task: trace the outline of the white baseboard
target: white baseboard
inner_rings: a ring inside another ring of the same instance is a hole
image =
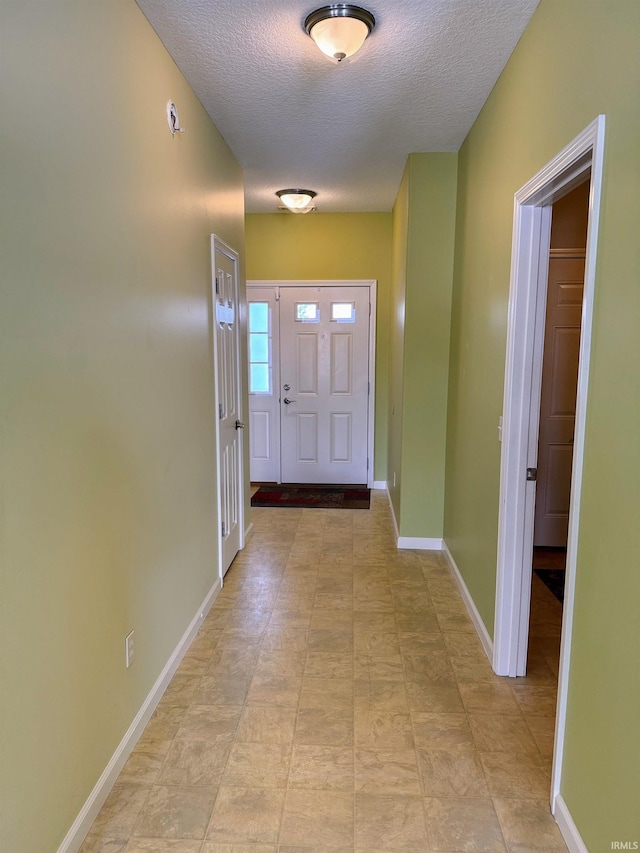
[[[391,516],[393,524],[394,531],[394,535],[396,542],[396,546],[399,547],[398,543],[400,539],[399,528],[398,526],[394,507],[389,490],[387,489],[387,497],[389,505],[391,512]]]
[[[441,538],[411,537],[399,536],[397,538],[397,548],[402,549],[427,550],[431,550],[442,551],[443,541]]]
[[[387,491],[387,499],[389,504],[394,530],[394,535],[397,543],[399,536],[399,531],[394,508],[393,504],[389,490],[387,485],[386,493]]]
[[[458,585],[466,608],[472,621],[489,661],[493,665],[493,641],[481,617],[479,612],[453,557],[445,541],[443,540],[443,550],[446,556]]]
[[[205,598],[166,664],[103,772],[76,819],[58,849],[57,853],[77,853],[124,765],[129,757],[184,656],[192,642],[221,589],[221,582],[218,578]]]
[[[570,853],[589,853],[574,822],[566,803],[561,795],[557,795],[554,803],[553,814],[562,835]]]
[[[385,490],[387,489],[387,485],[386,481],[380,480],[374,480],[373,483],[373,489],[378,490]]]
[[[400,536],[394,508],[388,488],[387,489],[387,497],[390,506],[396,544],[398,549],[424,550],[442,550],[443,544],[443,540],[439,538],[411,537]]]
[[[246,528],[244,532],[244,540],[243,547],[244,547],[249,539],[253,532],[254,526],[252,521]]]

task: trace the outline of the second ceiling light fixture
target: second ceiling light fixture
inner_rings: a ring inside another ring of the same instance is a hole
[[[296,188],[277,190],[276,195],[288,211],[295,213],[307,213],[317,210],[313,201],[317,193],[311,190]]]
[[[308,15],[304,23],[304,29],[325,55],[339,63],[357,52],[375,27],[375,18],[367,9],[351,4],[333,4],[318,9]],[[314,200],[316,195],[314,191],[297,188],[279,190],[276,194],[286,209],[294,213],[307,213],[316,210]]]

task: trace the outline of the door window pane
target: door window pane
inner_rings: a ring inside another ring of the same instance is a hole
[[[331,322],[351,323],[355,323],[355,302],[331,302]]]
[[[295,322],[320,323],[320,311],[318,302],[307,302],[303,303],[295,302]]]
[[[268,364],[256,363],[250,364],[250,393],[257,394],[270,394],[270,370]]]
[[[252,332],[257,332],[268,333],[269,329],[269,304],[266,302],[249,302],[249,325]]]
[[[268,364],[269,360],[269,342],[268,335],[260,333],[251,333],[249,337],[250,345],[250,362],[263,362]]]

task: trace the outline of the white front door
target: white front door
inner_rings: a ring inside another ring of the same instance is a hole
[[[221,575],[225,574],[241,546],[243,516],[241,393],[239,362],[238,287],[237,279],[238,255],[213,236],[214,286],[213,300],[214,318],[214,337],[216,361],[216,399],[218,422],[218,463],[219,531]]]
[[[369,287],[335,287],[281,287],[280,292],[280,370],[281,478],[284,483],[365,484],[368,480],[369,342]]]
[[[545,327],[540,416],[535,512],[534,546],[566,547],[567,542],[578,372],[585,259],[573,257],[551,257],[549,264],[548,290]]]

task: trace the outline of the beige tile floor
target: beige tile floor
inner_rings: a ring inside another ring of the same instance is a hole
[[[567,850],[548,809],[558,655],[560,606],[540,581],[534,583],[530,675],[517,680],[494,677],[443,557],[435,552],[396,551],[387,502],[382,493],[374,493],[371,511],[272,509],[254,510],[255,533],[228,573],[223,589],[87,837],[81,853],[371,853],[452,853],[474,851],[521,853]]]

